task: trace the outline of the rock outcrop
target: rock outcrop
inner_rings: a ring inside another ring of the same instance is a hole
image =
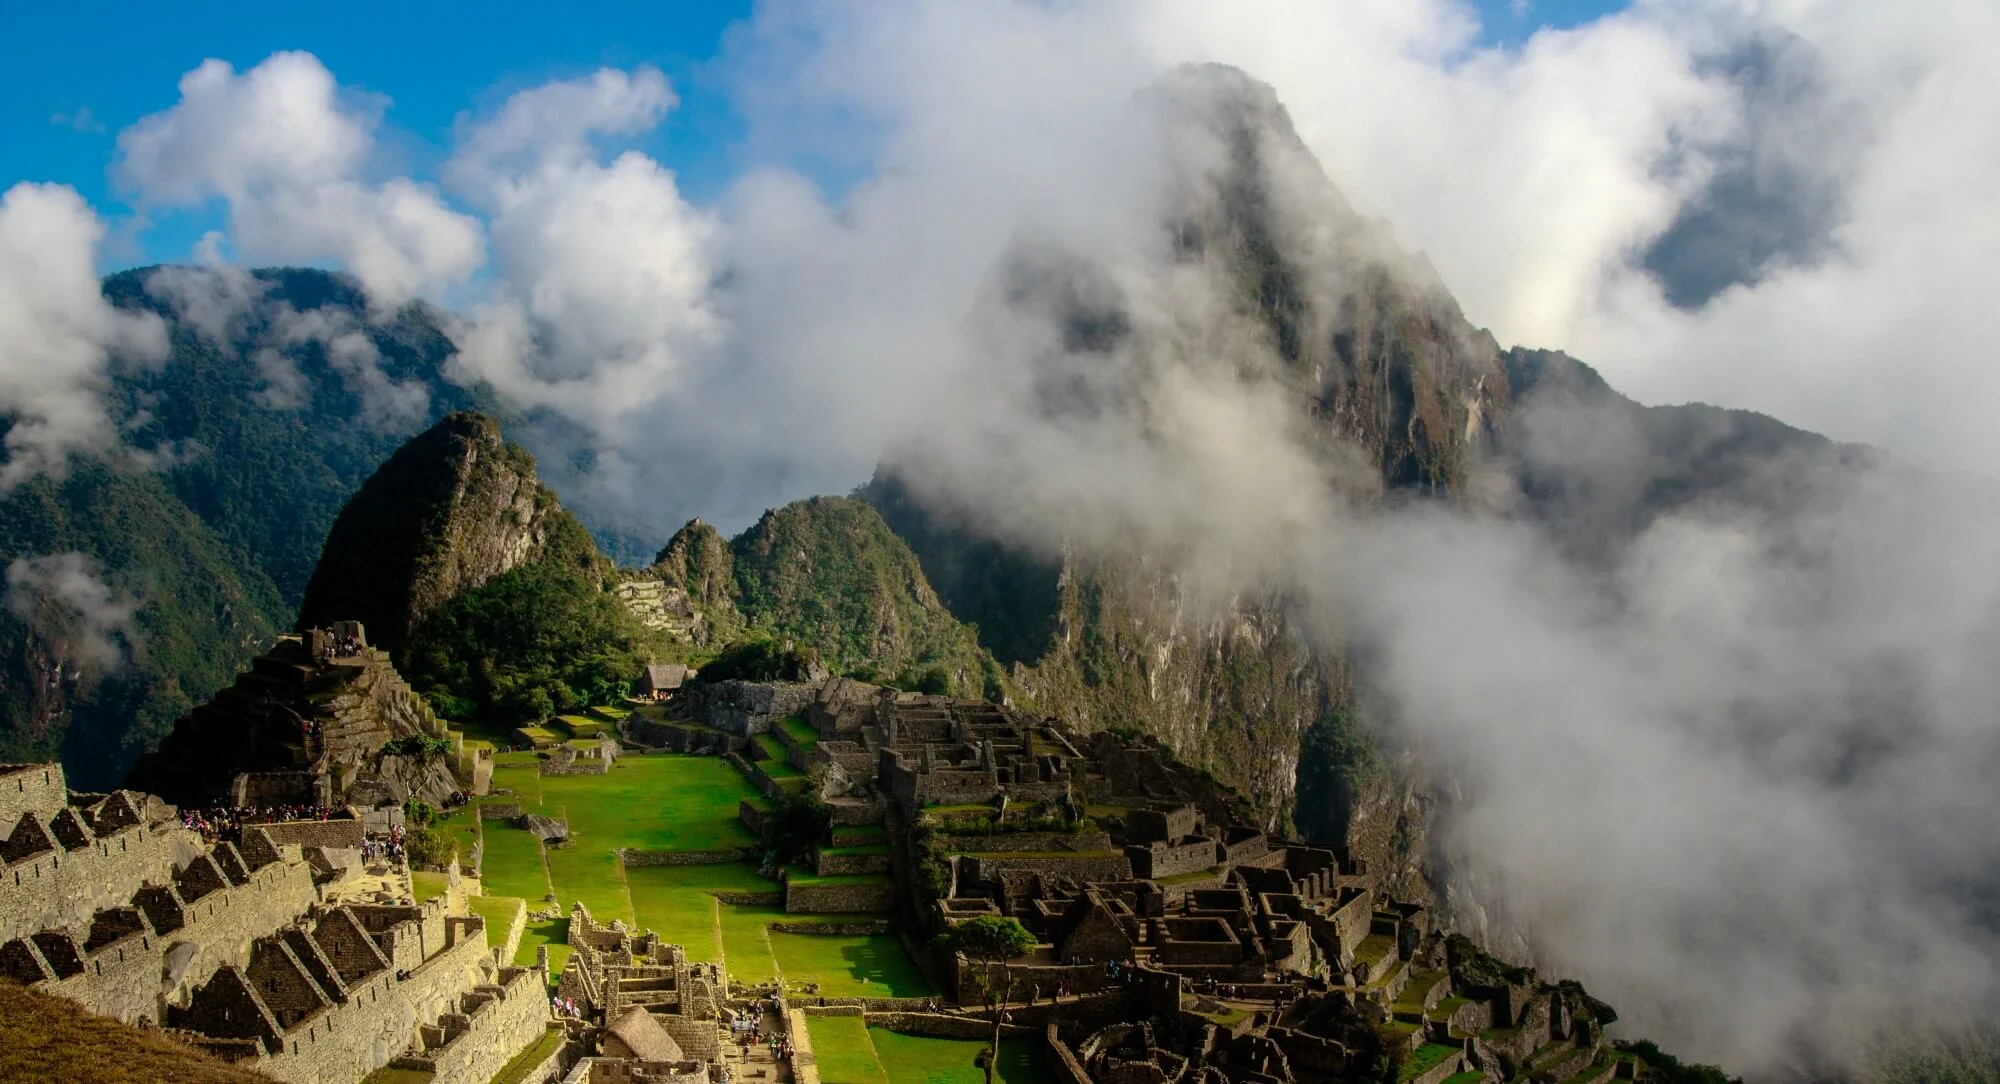
[[[368,807],[419,797],[437,804],[455,789],[445,758],[400,755],[386,746],[419,735],[442,737],[446,727],[400,677],[386,652],[367,644],[360,629],[350,622],[282,639],[231,686],[178,721],[156,752],[142,758],[132,777],[132,785],[185,805],[353,802]]]
[[[400,448],[356,493],[335,521],[301,604],[297,628],[306,629],[339,620],[361,620],[380,647],[398,655],[426,618],[446,602],[540,556],[559,506],[553,494],[538,481],[532,456],[502,440],[497,422],[483,414],[454,413]]]

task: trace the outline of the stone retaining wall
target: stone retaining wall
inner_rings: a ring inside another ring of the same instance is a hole
[[[510,820],[520,817],[522,813],[519,803],[490,803],[477,805],[479,820]]]
[[[836,936],[859,936],[885,934],[894,930],[894,923],[887,919],[862,922],[834,923],[822,922],[795,922],[773,921],[766,924],[769,929],[787,933]]]
[[[930,838],[932,847],[941,853],[1022,852],[1045,853],[1082,852],[1116,852],[1108,832],[1093,831],[1072,833],[1000,832],[985,834],[934,833]]]
[[[708,893],[723,903],[750,906],[778,906],[783,904],[785,895],[781,890],[770,892],[716,892]]]
[[[626,867],[717,865],[741,862],[754,856],[755,852],[744,848],[710,851],[645,851],[626,848],[620,851],[623,863]]]
[[[272,842],[279,845],[294,844],[304,847],[359,849],[364,841],[364,823],[356,817],[341,819],[279,822],[259,825]]]
[[[838,884],[820,885],[788,884],[784,895],[784,907],[787,913],[846,913],[887,911],[894,907],[894,883],[878,884],[854,885]]]
[[[1132,880],[1133,876],[1131,864],[1124,855],[1024,854],[1020,855],[1004,854],[975,855],[970,856],[976,864],[974,880],[998,880],[1000,872],[1019,871],[1040,873],[1045,877],[1068,877],[1080,882]]]
[[[889,854],[839,855],[821,852],[816,854],[815,871],[822,876],[887,874],[892,868]]]
[[[863,1015],[867,1025],[900,1033],[935,1038],[985,1040],[993,1035],[992,1019],[973,1016],[908,1012],[871,1012]],[[1001,1030],[1002,1037],[1029,1037],[1037,1034],[1037,1029],[1022,1024],[1002,1023]]]

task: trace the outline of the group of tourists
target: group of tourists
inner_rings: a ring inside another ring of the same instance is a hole
[[[332,807],[310,804],[289,803],[258,807],[215,806],[205,809],[182,809],[181,821],[184,828],[200,832],[208,843],[222,841],[241,843],[241,828],[246,825],[308,820],[328,820],[335,811]]]
[[[405,857],[404,840],[404,829],[400,826],[391,826],[387,833],[371,833],[362,841],[362,857],[365,862],[372,862],[385,859],[392,862],[400,863]]]
[[[565,1018],[583,1020],[583,1012],[573,999],[558,995],[551,998],[551,1006],[557,1015]]]

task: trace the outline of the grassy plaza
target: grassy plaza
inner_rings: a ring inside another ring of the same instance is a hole
[[[674,755],[622,757],[603,775],[542,776],[533,752],[498,754],[492,788],[512,792],[486,796],[448,818],[444,826],[465,850],[476,840],[482,848],[480,914],[511,914],[512,900],[522,900],[529,912],[557,909],[565,918],[528,922],[515,958],[518,963],[533,963],[538,947],[548,944],[554,971],[567,959],[567,913],[580,900],[600,922],[621,920],[683,946],[692,960],[722,963],[734,979],[754,983],[777,979],[796,984],[815,983],[826,996],[925,996],[934,992],[894,934],[820,934],[771,930],[772,923],[809,926],[870,921],[880,916],[786,915],[779,904],[784,886],[738,861],[687,865],[626,865],[620,852],[721,852],[751,846],[756,838],[738,819],[739,803],[758,794],[746,778],[720,758]],[[479,804],[518,804],[522,812],[562,819],[568,824],[568,841],[551,847],[507,820],[478,820]],[[832,883],[880,878],[817,878],[797,868],[790,874],[806,882]],[[717,895],[762,897],[762,902],[721,902]],[[864,847],[880,847],[865,832]]]

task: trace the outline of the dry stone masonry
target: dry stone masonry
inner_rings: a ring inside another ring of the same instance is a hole
[[[446,897],[404,906],[333,902],[350,867],[327,856],[358,847],[359,817],[242,829],[242,843],[208,843],[159,798],[129,790],[97,795],[69,792],[58,764],[0,766],[0,824],[6,868],[0,880],[0,974],[129,1023],[161,1028],[192,1045],[280,1080],[302,1084],[353,1084],[385,1065],[429,1072],[432,1084],[484,1084],[518,1052],[543,1037],[549,1021],[546,974],[535,969],[501,966],[477,915],[450,913]]]

